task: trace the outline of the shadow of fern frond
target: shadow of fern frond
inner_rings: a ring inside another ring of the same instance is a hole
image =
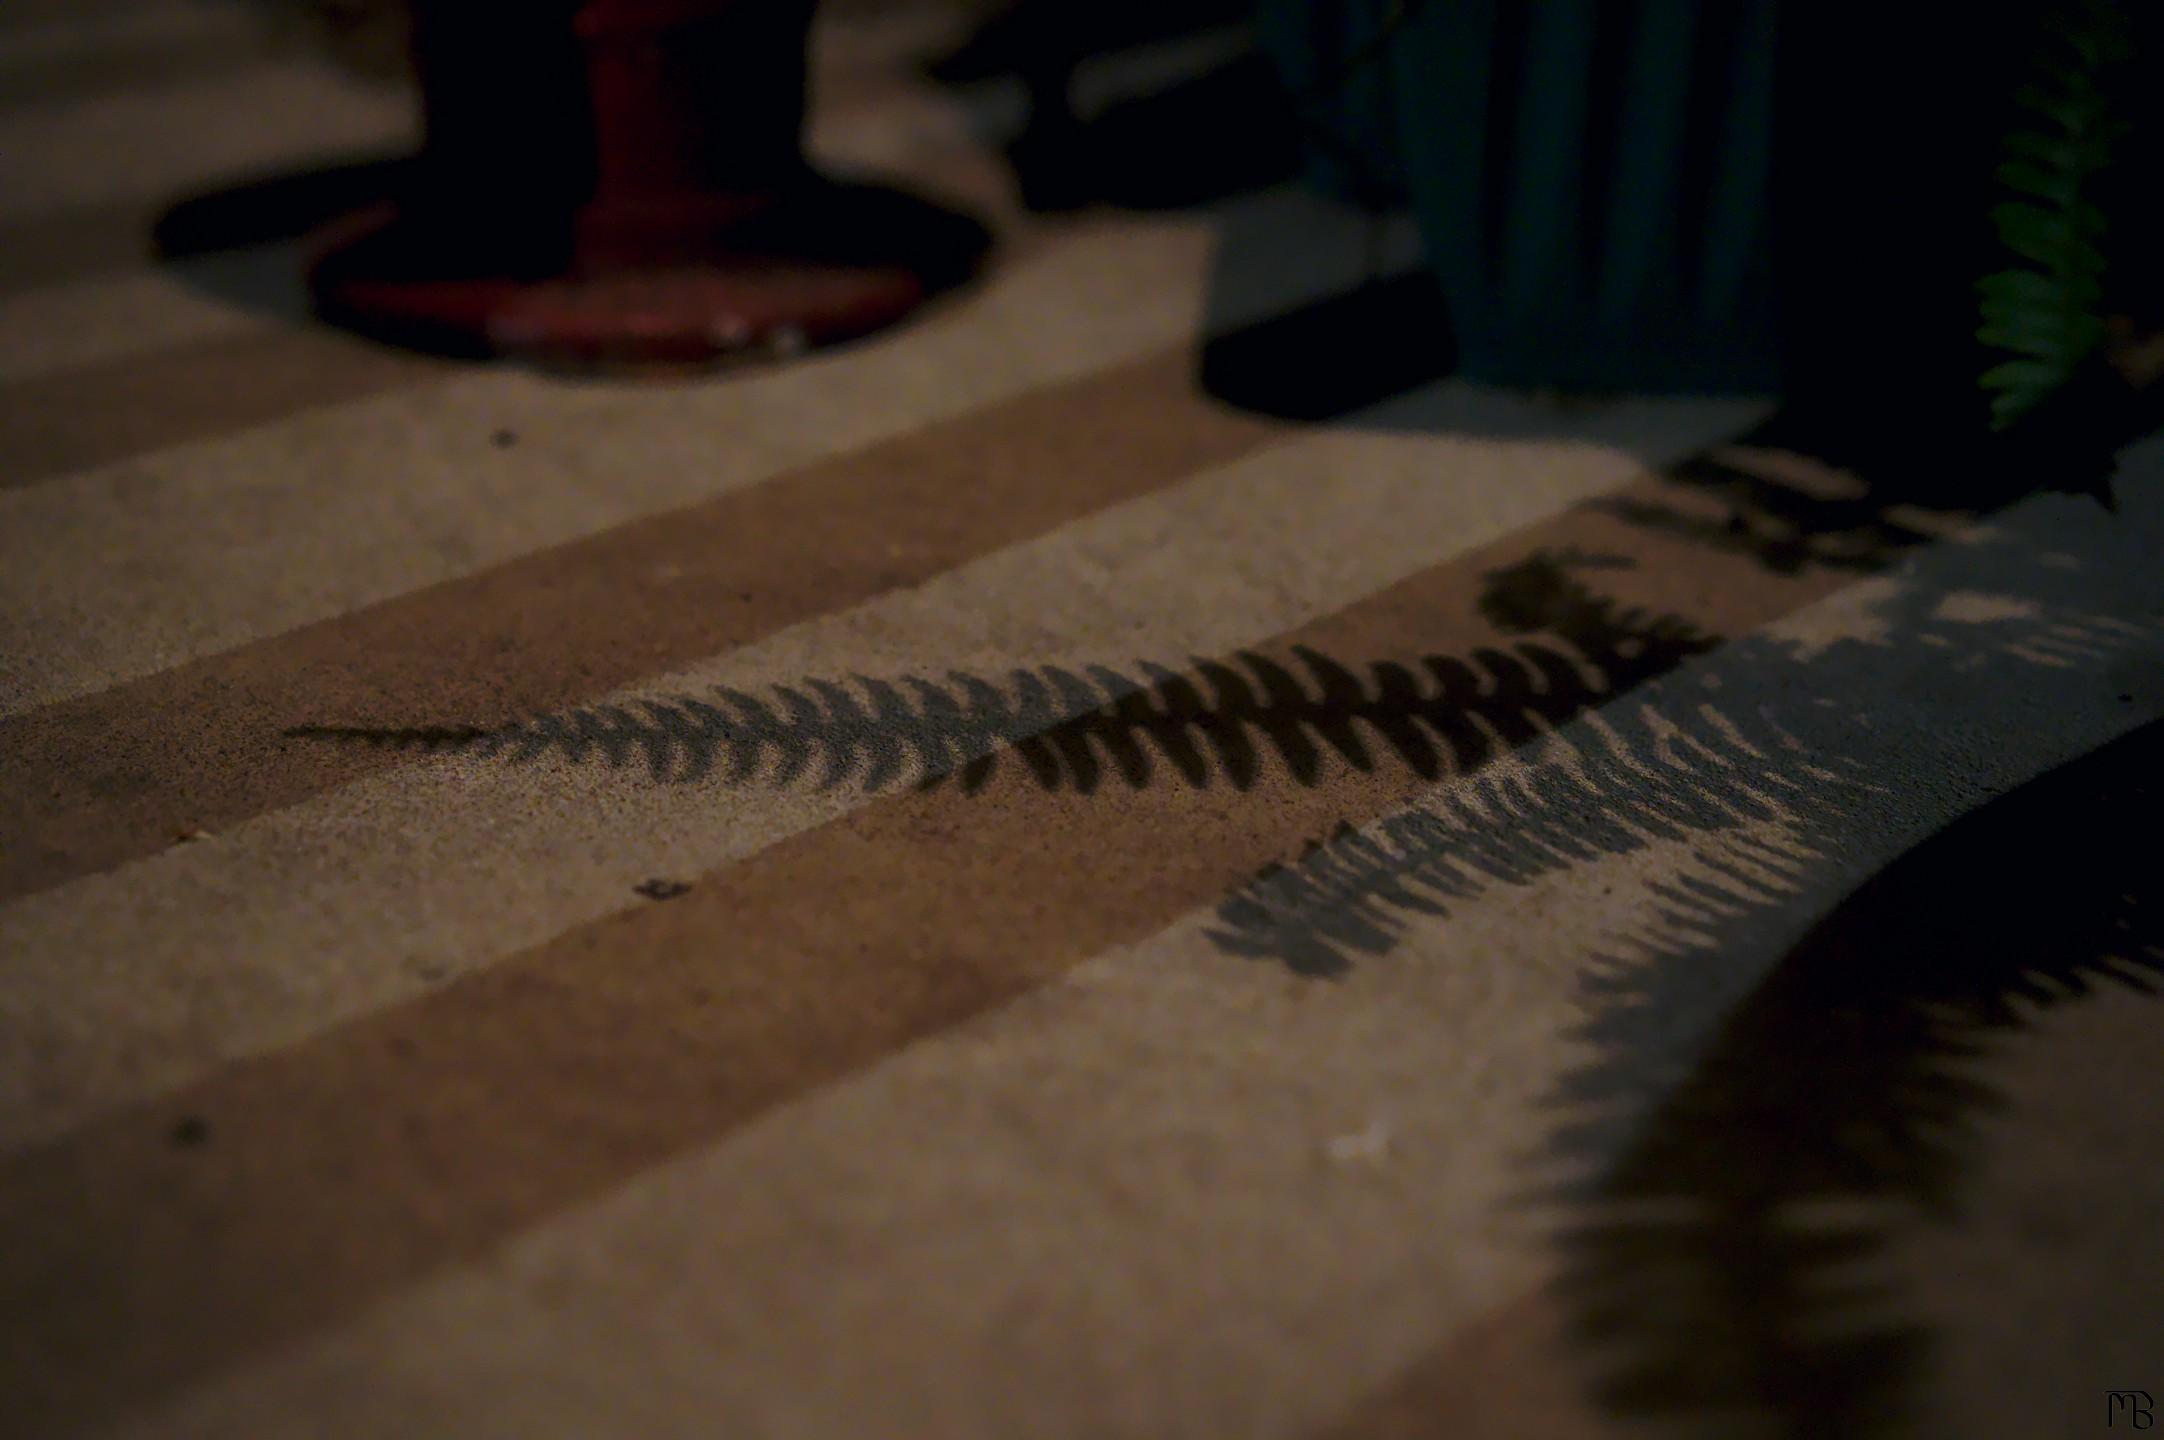
[[[1754,736],[1708,705],[1684,730],[1650,711],[1618,717],[1595,716],[1507,773],[1487,772],[1362,831],[1345,824],[1290,866],[1272,866],[1220,905],[1210,938],[1226,953],[1279,961],[1303,976],[1344,974],[1356,957],[1389,954],[1413,916],[1447,916],[1451,905],[1495,885],[1524,885],[1576,863],[1639,851],[1651,843],[1728,834],[1756,822],[1782,821],[1791,827],[1837,814],[1869,787],[1851,766],[1813,761],[1764,724]],[[1695,926],[1733,906],[1759,903],[1791,862],[1789,855],[1743,836],[1748,863],[1700,855],[1709,872],[1653,887],[1666,904],[1668,923]]]
[[[1115,781],[1137,790],[1167,775],[1192,787],[1251,788],[1271,762],[1304,787],[1320,783],[1332,759],[1363,772],[1390,758],[1424,779],[1465,772],[1718,643],[1682,620],[1629,609],[1589,591],[1567,573],[1616,561],[1568,554],[1537,556],[1491,576],[1481,608],[1504,634],[1545,632],[1568,644],[1530,639],[1354,668],[1310,647],[1191,660],[1183,670],[1141,660],[1124,670],[1097,665],[1020,667],[996,679],[957,671],[938,677],[812,679],[756,693],[738,688],[580,708],[498,728],[302,726],[288,736],[529,762],[544,758],[644,769],[655,781],[803,782],[825,790],[852,781],[874,792],[907,780],[932,788],[954,777],[965,792],[982,788],[1004,753],[1017,758],[1041,787],[1091,793]]]
[[[1704,497],[1720,513],[1701,513],[1684,504],[1624,495],[1592,500],[1589,507],[1641,528],[1661,531],[1710,549],[1748,556],[1773,574],[1792,575],[1815,569],[1858,575],[1881,573],[1908,553],[1940,537],[1947,528],[1974,517],[1976,510],[1925,506],[1862,487],[1816,491],[1771,479],[1743,462],[1740,451],[1702,453],[1667,469],[1662,478],[1675,488]]]
[[[1633,1422],[1794,1437],[1901,1433],[1917,1404],[1931,1336],[1906,1313],[1882,1257],[1916,1221],[1954,1206],[1988,1116],[2006,1102],[1973,1063],[2042,1010],[2102,987],[2164,994],[2164,877],[2147,834],[2125,834],[2125,817],[2153,815],[2164,770],[2164,721],[1980,806],[1868,880],[1805,931],[1814,896],[1836,897],[1863,816],[1889,817],[1884,734],[1865,710],[1893,684],[1928,685],[1945,715],[1999,707],[2038,678],[2156,653],[2158,626],[2088,611],[2077,571],[2002,539],[1968,547],[1950,569],[1992,589],[1901,583],[1843,622],[1838,639],[1747,636],[1631,707],[1608,705],[1524,755],[1358,831],[1347,826],[1222,903],[1211,937],[1228,952],[1326,976],[1387,955],[1483,890],[1529,884],[1590,859],[1683,841],[1628,952],[1589,956],[1581,979],[1587,1019],[1571,1036],[1591,1052],[1549,1095],[1558,1118],[1542,1149],[1564,1177],[1520,1199],[1559,1207],[1557,1296],[1607,1412]],[[1962,738],[1909,736],[1943,783],[1964,784]]]
[[[1467,779],[1429,800],[1360,830],[1344,824],[1287,864],[1272,865],[1221,904],[1213,939],[1229,953],[1277,960],[1306,975],[1341,975],[1357,957],[1389,954],[1417,916],[1448,915],[1450,902],[1494,884],[1521,884],[1597,856],[1631,853],[1653,839],[1713,838],[1750,849],[1745,823],[1773,820],[1808,855],[1878,788],[1863,781],[1859,745],[1868,739],[1853,696],[1882,682],[1864,680],[1863,657],[1896,655],[1981,699],[2008,684],[2030,684],[2036,673],[2101,663],[2155,641],[2160,629],[2053,598],[2071,575],[2040,556],[2037,570],[2000,591],[1898,586],[1876,599],[1856,634],[1829,641],[1756,634],[1728,644],[1711,664],[1727,675],[1780,678],[1789,714],[1778,724],[1763,710],[1712,707],[1692,699],[1687,678],[1661,687],[1651,709],[1608,703],[1552,736],[1525,764]],[[1494,575],[1481,607],[1500,628],[1564,627],[1596,642],[1619,670],[1635,636],[1655,637],[1660,672],[1702,647],[1669,620],[1600,601],[1578,586],[1547,587],[1536,574]],[[1744,868],[1702,850],[1668,896],[1667,923],[1680,927],[1719,918],[1719,904],[1760,905],[1783,897],[1750,876],[1788,862],[1759,854]],[[1565,556],[1547,562],[1593,566],[1600,557]]]
[[[1870,879],[1805,933],[1812,906],[1838,898],[1860,827],[1892,820],[1912,769],[1883,757],[1892,735],[1866,712],[1898,686],[1929,687],[1941,715],[2006,710],[2041,677],[2155,656],[2161,627],[2092,611],[2088,585],[2065,559],[2004,535],[1960,548],[1933,583],[1892,585],[1829,639],[1815,627],[1744,637],[1631,706],[1609,704],[1523,754],[1360,829],[1345,825],[1220,903],[1209,937],[1225,952],[1324,977],[1397,953],[1480,894],[1663,842],[1681,846],[1648,889],[1657,904],[1619,952],[1588,956],[1581,982],[1587,1019],[1571,1035],[1592,1053],[1555,1086],[1540,1185],[1519,1201],[1558,1208],[1559,1300],[1607,1412],[1692,1433],[1888,1435],[1913,1411],[1930,1341],[1875,1261],[1919,1218],[1953,1206],[1987,1116],[2005,1101],[1971,1063],[2040,1010],[2101,987],[2164,994],[2164,878],[2144,826],[2164,777],[2164,721],[1981,806]],[[1941,783],[1975,786],[1966,738],[1917,729],[1902,740]]]
[[[2164,769],[2164,723],[2154,723],[1959,820],[1874,877],[1813,928],[1719,1026],[1714,1042],[1679,1077],[1647,1063],[1648,1037],[1709,1006],[1708,983],[1738,943],[1732,927],[1671,939],[1609,972],[1582,1038],[1596,1053],[1553,1097],[1574,1118],[1552,1137],[1552,1154],[1583,1169],[1561,1192],[1572,1213],[1557,1239],[1566,1263],[1559,1288],[1579,1338],[1600,1359],[1603,1403],[1630,1417],[1682,1422],[1755,1412],[1773,1434],[1900,1434],[1930,1342],[1868,1265],[1916,1217],[1949,1214],[1980,1139],[1979,1121],[2007,1103],[1973,1063],[2044,1011],[2104,987],[2164,995],[2164,874],[2110,817],[2153,811]]]
[[[292,727],[283,732],[287,738],[353,742],[384,749],[407,750],[422,753],[450,753],[478,747],[491,740],[498,732],[476,726],[436,726],[389,728],[312,724]]]
[[[1867,768],[1823,743],[1846,721],[1836,707],[1799,735],[1765,715],[1704,707],[1594,716],[1502,774],[1494,769],[1370,827],[1344,826],[1222,903],[1209,937],[1225,952],[1327,977],[1396,951],[1413,921],[1436,918],[1493,886],[1523,886],[1596,857],[1635,853],[1657,841],[1687,842],[1630,954],[1592,956],[1582,981],[1588,1019],[1571,1036],[1593,1052],[1548,1097],[1561,1118],[1543,1148],[1569,1177],[1526,1198],[1561,1206],[1559,1300],[1595,1369],[1597,1398],[1620,1417],[1793,1436],[1901,1434],[1930,1345],[1873,1263],[1919,1215],[1946,1214],[1973,1159],[1979,1123],[2005,1103],[1970,1063],[2038,1012],[2106,986],[2164,996],[2164,878],[2147,840],[2126,836],[2112,815],[2153,813],[2164,771],[2164,721],[1984,805],[1873,877],[1785,952],[1769,978],[1739,960],[1790,934],[1784,917],[1809,880],[1839,855],[1860,808],[1887,800]],[[1694,1030],[1715,1036],[1703,1050],[1678,1043]]]

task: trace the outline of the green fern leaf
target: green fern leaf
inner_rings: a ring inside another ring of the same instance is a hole
[[[2011,391],[2032,390],[2046,390],[2065,377],[2068,367],[2061,364],[2036,359],[2018,359],[2003,362],[1987,371],[1983,379],[1990,386]]]
[[[2034,62],[2035,79],[2015,92],[2016,107],[2035,118],[2007,137],[1995,179],[2016,197],[1992,207],[1989,218],[2001,243],[2028,266],[2012,267],[1978,281],[1980,343],[2014,357],[1986,369],[1979,382],[1992,396],[1993,425],[2003,429],[2077,375],[2105,338],[2101,317],[2106,217],[2084,193],[2086,184],[2109,163],[2113,145],[2126,128],[2114,114],[2103,70],[2131,53],[2123,18],[2108,0],[2090,0],[2055,15],[2051,30],[2059,42]]]
[[[1976,332],[1976,339],[1994,348],[2057,364],[2063,363],[2068,349],[2067,338],[2062,334],[2016,326],[1986,325]]]
[[[2069,276],[2057,281],[2036,272],[2011,271],[2004,274],[2030,276],[2043,285],[2052,287],[2050,295],[2041,299],[2026,294],[2016,299],[1986,293],[1978,307],[1980,321],[2020,323],[2033,317],[2059,317],[2069,313],[2091,312],[2101,300],[2101,282],[2092,276]]]
[[[2032,314],[1985,324],[1976,332],[1978,339],[1989,345],[2033,357],[2063,361],[2070,366],[2077,364],[2103,339],[2103,326],[2091,315],[2062,312],[2048,315]]]
[[[2053,306],[2059,302],[2061,292],[2049,277],[2039,272],[2023,269],[2010,269],[1988,275],[1978,282],[1977,289],[1987,299],[2015,306]]]
[[[1996,365],[1982,377],[1983,386],[1994,393],[1991,407],[1993,423],[2002,429],[2034,408],[2072,376],[2072,367],[2038,360],[2012,360]]]
[[[2085,13],[2080,21],[2068,27],[2064,38],[2086,67],[2093,71],[2108,65],[2132,58],[2132,47],[2121,16],[2109,4],[2091,4],[2081,7]]]
[[[2013,99],[2016,105],[2055,124],[2064,135],[2077,141],[2088,135],[2096,118],[2091,107],[2080,103],[2080,98],[2045,89],[2033,83],[2018,88]]]
[[[2069,253],[2077,238],[2068,214],[2063,211],[2049,211],[2027,202],[2004,202],[1992,208],[1990,216],[2001,239],[2015,253],[2055,269]]]
[[[2047,168],[2032,161],[2016,159],[2001,165],[1994,174],[2001,184],[2016,192],[2037,198],[2056,206],[2066,206],[2075,202],[2079,184],[2077,177],[2063,170]]]
[[[2031,131],[2022,131],[2008,137],[2005,147],[2010,154],[2034,160],[2052,169],[2071,174],[2083,173],[2100,167],[2108,156],[2108,134],[2093,134],[2079,140]]]

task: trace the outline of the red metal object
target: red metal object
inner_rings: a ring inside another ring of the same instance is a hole
[[[810,169],[801,152],[811,0],[416,0],[415,43],[427,132],[418,180],[399,201],[335,226],[309,276],[318,311],[336,323],[401,343],[458,354],[503,354],[561,364],[688,364],[789,354],[884,328],[975,270],[989,239],[975,222],[891,190],[829,183]]]

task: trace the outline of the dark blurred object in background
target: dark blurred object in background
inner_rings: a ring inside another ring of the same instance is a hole
[[[410,5],[311,6],[331,32],[365,30],[387,43],[403,15],[424,108],[425,153],[393,174],[395,196],[341,222],[309,277],[318,312],[341,325],[418,349],[574,364],[689,364],[783,356],[884,328],[975,272],[990,239],[977,223],[890,189],[825,182],[801,153],[811,0],[411,0]],[[305,204],[308,186],[289,184],[256,200]],[[160,233],[169,247],[190,240],[171,216]],[[199,237],[217,218],[198,207],[190,220]]]
[[[407,83],[412,77],[410,0],[252,0],[256,8],[265,15],[275,35],[303,38],[329,54],[347,73],[385,83]]]
[[[1253,0],[1177,0],[1078,4],[1063,0],[1016,0],[979,24],[956,47],[927,61],[924,71],[938,82],[964,92],[1002,83],[1018,86],[1023,96],[1020,127],[996,137],[1013,167],[1021,200],[1032,210],[1054,213],[1099,204],[1146,210],[1183,208],[1291,179],[1300,164],[1300,132],[1277,70],[1253,48],[1246,32]],[[1201,63],[1178,66],[1176,74],[1108,103],[1090,106],[1078,92],[1091,66],[1152,52],[1161,57],[1184,48],[1201,51]]]
[[[2133,80],[2110,90],[2128,125],[2095,192],[2106,261],[2102,316],[2127,355],[2164,327],[2157,175],[2164,172],[2160,88],[2144,78],[2164,53],[2164,5],[2112,0],[1976,13],[1953,25],[1941,12],[1844,0],[1555,0],[1535,7],[1484,0],[1260,0],[1260,35],[1299,99],[1312,174],[1331,191],[1371,206],[1408,193],[1444,294],[1461,374],[1506,384],[1592,390],[1774,393],[1860,411],[1895,405],[1937,443],[1986,433],[1988,400],[1979,378],[2006,356],[1980,343],[1978,281],[2018,261],[1995,228],[1994,207],[2011,198],[2000,170],[2014,128],[2052,122],[2015,98],[2090,42],[2065,40],[2104,25],[2130,31]],[[2033,459],[2119,445],[2150,425],[2102,363],[1997,449]]]
[[[1298,178],[1374,216],[1409,204],[1420,223],[1431,287],[1370,268],[1320,314],[1247,334],[1239,363],[1206,355],[1204,384],[1321,413],[1315,355],[1379,352],[1375,376],[1430,376],[1449,366],[1474,379],[1561,390],[1783,393],[1831,406],[1901,405],[1924,431],[1983,429],[1976,283],[2008,258],[1990,222],[2004,145],[2055,6],[1972,16],[1952,27],[1939,15],[1851,0],[1554,0],[1536,7],[1485,0],[952,0],[959,42],[923,65],[963,98],[1008,158],[1029,209],[1172,209],[1211,203]],[[725,231],[736,250],[878,270],[863,242],[884,235],[928,290],[950,281],[966,243],[922,209],[797,206],[818,224],[750,222],[745,199],[797,186],[804,1],[647,5],[623,47],[573,37],[563,17],[615,14],[617,3],[423,3],[430,151],[417,207],[445,218],[422,248],[499,266],[515,250],[517,280],[607,265],[675,266]],[[2114,335],[2164,329],[2164,240],[2155,191],[2164,89],[2133,85],[2126,153],[2103,179]],[[342,53],[381,58],[408,26],[406,0],[259,0],[271,9],[308,13]],[[2164,6],[2095,1],[2132,22],[2140,64],[2157,64]],[[2054,432],[2140,423],[2063,405],[2041,412]],[[766,339],[830,339],[851,327],[759,324]],[[637,120],[626,96],[673,96]],[[869,309],[907,309],[896,288]],[[1283,356],[1284,384],[1262,374]]]

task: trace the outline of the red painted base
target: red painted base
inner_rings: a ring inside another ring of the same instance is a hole
[[[398,343],[461,355],[504,355],[551,363],[680,365],[791,354],[886,327],[978,267],[990,239],[976,223],[887,189],[829,183],[811,173],[800,149],[811,0],[415,0],[412,16],[428,143],[399,202],[336,226],[309,275],[318,312],[337,323]]]
[[[786,195],[762,201],[734,224],[712,225],[688,216],[674,237],[649,229],[635,254],[616,260],[594,259],[592,243],[557,262],[427,215],[416,207],[387,206],[348,219],[328,232],[309,278],[318,313],[335,324],[403,346],[468,357],[507,357],[556,367],[683,366],[781,358],[882,330],[975,273],[989,248],[989,234],[973,221],[894,191],[809,182]]]

